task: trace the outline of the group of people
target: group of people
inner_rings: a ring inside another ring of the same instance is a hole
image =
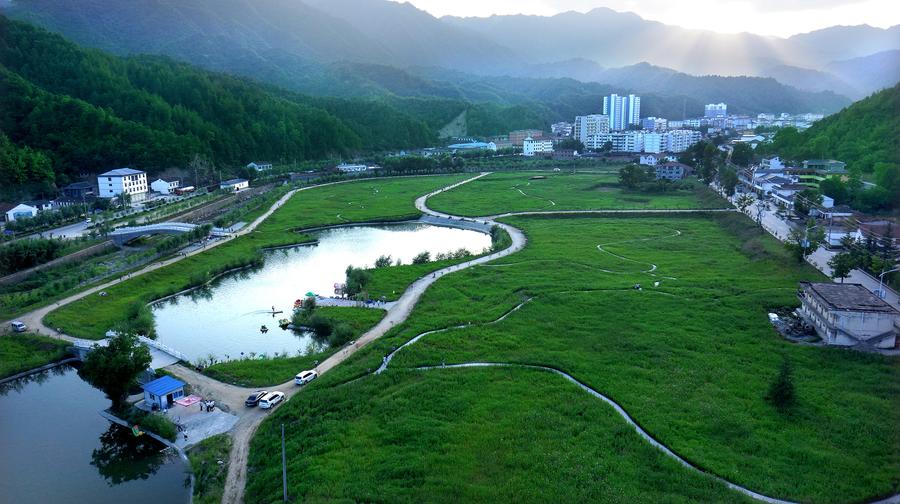
[[[215,407],[215,401],[213,400],[208,400],[206,401],[201,401],[199,402],[200,406],[200,411],[211,412]]]

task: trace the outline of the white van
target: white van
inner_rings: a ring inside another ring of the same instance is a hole
[[[284,400],[285,394],[279,391],[273,391],[268,394],[260,400],[258,404],[259,408],[264,409],[268,409],[272,408]]]
[[[27,327],[23,322],[19,321],[14,321],[12,322],[11,323],[11,327],[14,332],[21,333],[26,331]]]

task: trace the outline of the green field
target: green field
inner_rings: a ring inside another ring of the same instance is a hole
[[[555,210],[640,209],[669,209],[724,208],[728,204],[700,183],[694,182],[694,189],[674,191],[660,194],[624,191],[618,185],[618,176],[614,174],[571,173],[543,171],[539,172],[506,172],[494,173],[462,186],[429,199],[429,208],[456,215],[473,216],[493,215],[508,212]],[[532,179],[538,176],[546,179]]]
[[[3,378],[61,360],[68,355],[67,348],[70,343],[48,337],[28,334],[16,334],[0,337],[0,378]]]
[[[688,217],[574,218],[518,218],[506,220],[526,232],[530,245],[517,254],[445,277],[428,290],[408,321],[322,378],[265,422],[253,444],[248,496],[259,496],[250,502],[269,502],[278,467],[263,457],[275,440],[273,426],[285,422],[302,426],[288,436],[297,454],[288,470],[294,496],[300,500],[448,501],[453,500],[517,501],[544,498],[565,501],[734,501],[737,497],[714,492],[688,493],[698,485],[685,470],[654,473],[641,461],[621,462],[645,468],[606,479],[603,472],[621,460],[613,453],[593,451],[598,444],[619,442],[636,451],[647,448],[606,406],[555,375],[521,369],[435,370],[426,373],[403,371],[417,366],[478,361],[536,364],[561,369],[620,403],[646,430],[682,456],[717,475],[771,496],[818,502],[858,501],[898,491],[900,434],[900,370],[895,359],[828,348],[797,346],[778,337],[765,318],[770,308],[796,305],[797,280],[823,278],[809,266],[797,266],[776,242],[738,214]],[[793,367],[798,403],[784,412],[774,408],[764,398],[780,364],[787,359]],[[386,375],[345,383],[377,368],[382,356],[421,332],[471,322],[476,326],[432,334],[398,353]],[[550,417],[552,427],[530,431],[522,425]],[[531,300],[501,323],[487,324],[520,303]],[[580,493],[579,482],[591,477],[596,481],[583,489],[597,494]],[[604,441],[578,443],[571,435]],[[617,485],[610,495],[603,492],[607,483]],[[486,461],[504,469],[493,471]],[[611,427],[596,416],[607,416]],[[646,483],[657,475],[661,483]]]
[[[449,175],[443,176],[408,178],[389,178],[319,187],[299,192],[251,233],[206,252],[182,260],[171,266],[157,270],[107,289],[107,296],[92,295],[54,311],[45,317],[45,323],[74,336],[91,339],[99,339],[123,317],[130,305],[137,302],[145,303],[180,291],[208,280],[211,275],[257,259],[261,248],[299,242],[307,238],[294,231],[298,229],[326,225],[375,220],[402,220],[420,215],[413,205],[416,196],[465,179],[470,175]]]
[[[331,355],[336,349],[328,349],[323,352],[299,356],[284,356],[254,359],[245,359],[220,362],[203,370],[204,374],[224,382],[249,387],[262,387],[281,384],[291,379],[300,371],[311,368]],[[352,328],[355,339],[379,322],[386,313],[379,309],[350,307],[318,307],[315,312],[335,321],[346,322]]]

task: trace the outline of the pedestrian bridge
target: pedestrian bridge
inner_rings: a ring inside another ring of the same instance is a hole
[[[195,224],[172,222],[161,223],[139,226],[117,228],[107,235],[117,246],[121,247],[127,242],[143,236],[162,234],[180,234],[192,232],[200,226]],[[220,237],[229,236],[232,234],[229,230],[220,228],[211,228],[210,236]]]

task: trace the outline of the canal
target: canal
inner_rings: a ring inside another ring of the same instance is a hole
[[[74,367],[63,366],[0,386],[0,502],[21,504],[72,503],[108,503],[151,504],[189,502],[189,490],[185,484],[188,475],[186,466],[178,456],[147,436],[135,438],[130,430],[109,423],[97,413],[109,407],[109,401],[102,392],[80,379]]]

